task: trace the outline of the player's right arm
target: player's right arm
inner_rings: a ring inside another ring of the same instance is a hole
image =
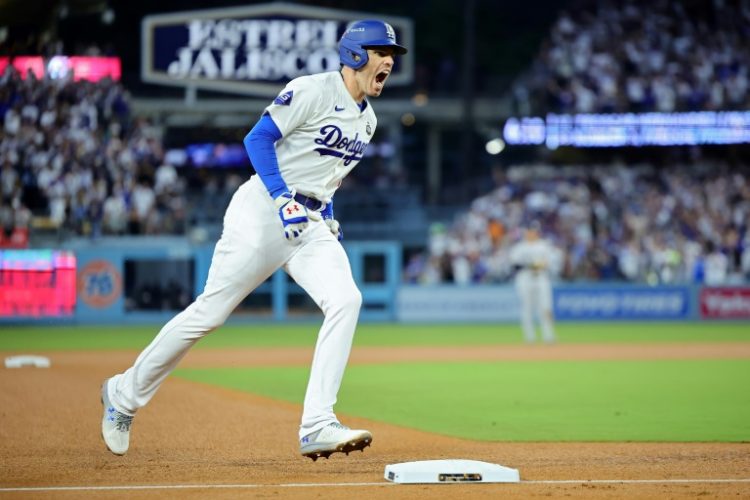
[[[514,271],[518,271],[524,266],[523,257],[522,247],[521,243],[515,243],[511,248],[509,254],[509,259],[513,267]]]
[[[262,117],[244,139],[245,148],[256,172],[260,177],[269,193],[274,200],[286,193],[290,194],[291,192],[281,175],[274,144],[282,138],[282,134],[268,113],[264,113]]]
[[[265,110],[260,119],[244,139],[244,144],[252,164],[274,201],[286,193],[291,194],[293,190],[288,187],[282,175],[275,146],[276,142],[290,135],[316,113],[321,89],[310,79],[300,78],[290,82]],[[284,166],[287,170],[289,165]]]
[[[281,171],[275,143],[295,131],[316,113],[319,89],[310,79],[301,78],[291,81],[266,109],[260,119],[243,140],[249,157],[255,169],[276,205],[283,225],[286,238],[295,243],[310,221],[317,218],[315,213],[307,210],[305,206],[295,200],[295,191],[288,186],[284,179]],[[285,168],[294,168],[286,164]]]
[[[313,214],[308,212],[305,206],[297,202],[294,198],[295,193],[286,184],[281,173],[275,147],[275,143],[282,138],[282,132],[272,118],[267,110],[244,139],[245,148],[256,172],[273,199],[281,221],[286,239],[292,242],[296,242],[306,228],[310,219],[314,218]]]

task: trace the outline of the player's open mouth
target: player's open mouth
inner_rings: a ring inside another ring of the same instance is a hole
[[[390,71],[382,71],[376,75],[376,83],[380,85],[383,85],[390,73]]]

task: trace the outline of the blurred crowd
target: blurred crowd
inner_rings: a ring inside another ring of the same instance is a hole
[[[513,90],[517,114],[526,115],[549,112],[576,113],[597,113],[652,111],[666,112],[702,110],[747,109],[750,104],[750,51],[746,42],[750,37],[750,0],[689,0],[677,2],[666,0],[629,0],[625,2],[603,1],[594,3],[593,8],[562,12],[553,27],[529,73],[517,82]]]
[[[10,65],[0,79],[0,223],[5,237],[32,225],[79,235],[181,233],[185,230],[185,201],[182,183],[173,167],[163,162],[163,146],[157,130],[146,120],[135,117],[131,114],[129,93],[118,83],[105,79],[97,82],[73,81],[69,78],[55,79],[38,79],[30,72],[24,78]]]
[[[510,247],[519,239],[523,227],[533,221],[541,222],[543,236],[552,242],[557,250],[549,258],[551,270],[557,279],[565,281],[592,281],[605,280],[659,284],[733,284],[750,282],[750,168],[732,168],[720,162],[702,161],[693,164],[658,168],[651,165],[562,166],[526,165],[496,171],[496,189],[472,202],[470,211],[460,214],[451,226],[433,225],[428,250],[411,256],[405,271],[407,281],[414,283],[471,283],[508,281],[514,273],[508,255]]]

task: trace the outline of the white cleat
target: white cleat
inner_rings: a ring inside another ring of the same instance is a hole
[[[107,388],[108,386],[108,379],[102,384],[101,396],[101,400],[103,407],[102,430],[102,436],[107,447],[113,454],[119,455],[123,455],[127,452],[129,445],[130,428],[132,423],[133,417],[122,413],[115,409],[109,400]]]
[[[302,455],[310,458],[314,461],[321,457],[328,458],[332,453],[341,452],[347,455],[352,451],[360,450],[363,451],[372,441],[372,436],[370,432],[365,430],[353,430],[337,422],[334,422],[323,428],[300,439],[300,451]]]

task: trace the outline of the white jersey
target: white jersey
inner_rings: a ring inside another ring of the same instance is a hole
[[[553,325],[553,296],[550,275],[550,271],[555,272],[555,267],[559,266],[559,253],[556,248],[544,239],[523,240],[515,244],[510,251],[510,259],[513,264],[521,268],[516,275],[515,282],[521,305],[521,322],[526,342],[534,342],[536,338],[534,318],[538,318],[541,328],[543,340],[547,342],[555,342],[555,335]]]
[[[510,259],[513,264],[522,268],[519,272],[530,271],[534,273],[542,273],[547,274],[552,266],[555,254],[555,250],[544,238],[532,241],[522,240],[513,246],[510,252]]]
[[[377,120],[371,106],[367,100],[363,111],[348,91],[340,73],[336,71],[305,76],[292,80],[266,109],[283,136],[276,144],[276,152],[281,175],[290,189],[295,189],[302,194],[329,202],[342,180],[360,161],[375,131]]]

